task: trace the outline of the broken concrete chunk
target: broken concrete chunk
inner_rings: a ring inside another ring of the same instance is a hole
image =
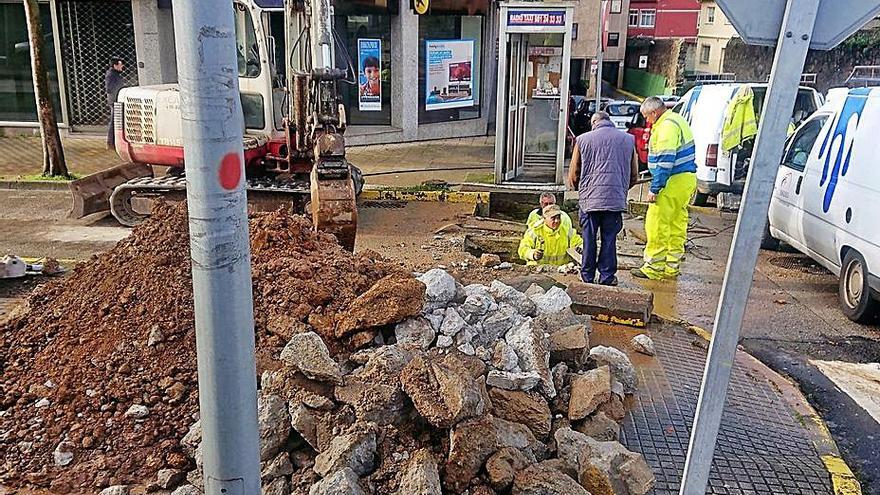
[[[142,419],[149,415],[149,410],[146,406],[139,404],[134,404],[129,407],[125,413],[125,417],[137,419]]]
[[[511,372],[492,370],[487,375],[486,384],[489,386],[509,390],[520,390],[525,391],[532,390],[540,381],[540,376],[535,372]]]
[[[171,495],[201,495],[201,491],[193,485],[189,484],[185,485],[179,487],[172,492]]]
[[[500,371],[513,372],[519,371],[519,366],[518,357],[512,347],[507,344],[504,340],[499,340],[496,344],[492,356],[492,363],[494,367]]]
[[[490,294],[484,294],[475,292],[467,296],[464,302],[459,308],[460,313],[469,324],[474,324],[481,320],[487,313],[497,310],[498,306]]]
[[[596,369],[590,370],[582,374],[571,375],[571,393],[569,405],[568,416],[573,421],[582,419],[593,413],[598,407],[611,399],[611,378],[609,366],[603,366]]]
[[[645,290],[574,282],[568,285],[568,293],[573,301],[572,308],[577,314],[588,314],[601,321],[611,321],[638,326],[643,326],[649,323],[653,308],[653,293]]]
[[[536,303],[525,294],[499,281],[495,280],[490,284],[490,290],[496,300],[512,307],[520,314],[526,316],[535,316],[537,312],[537,308]]]
[[[511,391],[492,387],[489,392],[493,413],[496,417],[510,421],[521,423],[529,428],[538,440],[546,438],[550,431],[551,423],[551,414],[550,409],[545,399],[535,392]]]
[[[260,461],[268,461],[274,457],[287,440],[291,429],[286,401],[275,395],[260,395],[258,399],[258,422],[260,438]]]
[[[631,339],[631,345],[637,352],[651,356],[655,356],[655,349],[653,340],[649,336],[645,334],[639,334]]]
[[[400,379],[403,389],[411,399],[417,411],[432,425],[442,428],[449,428],[466,418],[481,415],[486,407],[479,383],[466,367],[456,363],[453,358],[427,357],[417,356],[406,366],[401,374]]]
[[[436,335],[435,331],[430,321],[423,317],[417,316],[405,320],[399,323],[395,327],[395,337],[398,344],[413,344],[424,350],[428,349],[433,342]]]
[[[311,486],[309,491],[309,495],[366,495],[359,482],[358,476],[351,468],[344,468],[336,472]]]
[[[552,463],[543,463],[534,464],[517,473],[513,486],[512,495],[546,495],[555,494],[578,495],[590,495],[590,493],[575,480],[553,467]]]
[[[202,433],[201,428],[200,421],[196,421],[190,428],[180,443],[183,449],[190,457],[194,457],[196,449],[200,446]]]
[[[312,331],[294,335],[281,352],[280,359],[285,365],[301,372],[307,377],[315,380],[341,383],[342,379],[339,365],[332,359],[326,346],[318,334]]]
[[[476,339],[477,345],[493,345],[496,341],[513,328],[519,325],[524,321],[524,317],[517,312],[515,308],[503,302],[499,307],[497,311],[487,314],[481,323],[481,330]]]
[[[558,329],[550,332],[549,342],[549,346],[551,361],[556,362],[563,361],[578,367],[582,366],[586,361],[588,355],[589,345],[589,331],[586,325],[578,324]]]
[[[572,304],[571,298],[564,289],[555,286],[552,287],[543,294],[531,296],[531,299],[535,304],[537,308],[537,315],[542,315],[556,313],[570,308]]]
[[[339,313],[335,331],[336,336],[340,338],[359,331],[396,323],[421,312],[425,302],[425,284],[416,279],[394,275],[390,275],[381,279],[363,294],[357,297],[346,311]]]
[[[427,310],[447,307],[455,298],[457,293],[457,288],[455,279],[444,270],[435,268],[428,271],[418,278],[426,287],[425,292],[425,306]]]
[[[495,490],[501,492],[506,492],[511,486],[517,473],[527,467],[532,462],[522,453],[516,449],[507,447],[501,449],[492,455],[487,461],[485,467],[490,483]]]
[[[625,495],[645,495],[653,488],[655,481],[653,473],[640,454],[633,453],[616,441],[601,442],[568,428],[561,428],[555,434],[559,458],[572,467],[576,467],[581,485],[591,493],[598,494]]]
[[[441,349],[451,347],[454,342],[453,338],[449,336],[445,335],[439,335],[437,339],[436,346]]]
[[[372,426],[367,426],[348,434],[334,437],[325,451],[317,456],[313,470],[318,474],[325,477],[329,474],[348,468],[359,476],[368,475],[375,467],[375,458],[377,445],[376,440],[376,434]]]
[[[73,451],[74,447],[72,443],[65,441],[61,441],[56,447],[53,452],[53,459],[55,466],[61,467],[66,466],[72,462],[74,457]]]
[[[157,484],[159,488],[166,490],[170,490],[175,488],[186,480],[186,471],[174,469],[160,469],[157,474]]]
[[[620,425],[613,419],[600,410],[574,425],[573,429],[590,437],[600,441],[616,441],[619,439]]]
[[[618,349],[612,347],[598,346],[591,349],[590,356],[599,366],[608,365],[614,378],[622,384],[624,393],[631,394],[637,392],[637,377],[635,368],[627,355]]]
[[[352,406],[358,419],[362,421],[373,422],[383,426],[402,422],[405,406],[405,395],[397,384],[387,385],[374,380],[365,380],[356,375],[350,375],[344,379],[344,385],[335,387],[335,397],[338,402],[348,404]]]
[[[317,431],[317,418],[315,412],[303,404],[296,401],[292,401],[289,405],[290,421],[291,426],[300,436],[304,440],[314,449],[320,452]]]
[[[405,468],[401,474],[400,483],[397,495],[409,495],[413,494],[424,495],[442,495],[442,493],[437,462],[429,449],[420,449],[414,453],[407,463]]]
[[[100,495],[129,495],[130,491],[128,485],[115,485],[103,489],[100,493]]]
[[[443,322],[440,328],[440,332],[444,335],[453,337],[464,328],[468,326],[468,324],[454,307],[450,307],[446,309]]]
[[[533,296],[542,295],[547,291],[538,284],[533,283],[525,290],[524,294],[530,298]]]
[[[263,484],[268,483],[277,478],[289,476],[294,472],[294,468],[290,460],[290,456],[287,452],[283,451],[270,461],[264,462],[261,465],[261,480]]]
[[[272,481],[267,484],[263,484],[261,488],[261,495],[290,495],[290,489],[288,480],[283,477],[272,480]]]
[[[482,253],[479,259],[479,262],[481,266],[490,268],[498,265],[502,262],[500,256],[496,254],[490,253]]]
[[[544,335],[533,328],[530,321],[526,321],[508,332],[505,336],[505,340],[514,350],[519,358],[519,366],[525,372],[536,372],[540,378],[538,386],[540,392],[549,399],[555,397],[556,393],[550,372],[548,343]]]

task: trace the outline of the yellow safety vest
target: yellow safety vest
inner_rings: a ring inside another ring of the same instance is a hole
[[[538,265],[538,264],[559,266],[567,264],[570,260],[567,252],[569,248],[582,246],[583,241],[580,235],[575,232],[574,228],[568,227],[561,223],[557,230],[552,230],[543,221],[538,224],[534,224],[528,228],[519,245],[518,255],[530,265]],[[536,250],[541,250],[545,253],[541,260],[535,261],[533,257]]]

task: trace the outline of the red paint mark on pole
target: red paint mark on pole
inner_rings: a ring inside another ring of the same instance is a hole
[[[234,152],[224,156],[221,162],[219,172],[219,180],[222,187],[228,190],[234,190],[238,185],[241,179],[242,171],[241,163],[238,152]]]

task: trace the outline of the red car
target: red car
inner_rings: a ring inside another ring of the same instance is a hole
[[[639,161],[639,172],[647,170],[648,154],[648,143],[650,136],[650,126],[646,121],[642,114],[639,113],[634,116],[632,123],[626,124],[627,132],[635,137],[636,148]]]

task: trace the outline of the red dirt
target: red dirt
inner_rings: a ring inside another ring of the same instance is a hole
[[[35,485],[66,493],[89,492],[110,484],[136,483],[151,479],[162,467],[185,468],[189,462],[178,446],[198,410],[194,323],[186,209],[185,204],[160,207],[149,220],[109,251],[77,267],[71,275],[39,287],[29,298],[27,311],[19,311],[0,327],[0,410],[0,483],[14,486]],[[306,219],[281,212],[253,214],[250,220],[253,287],[258,367],[271,367],[291,334],[312,324],[336,353],[347,346],[332,339],[335,316],[378,280],[397,270],[373,253],[351,254],[339,247],[332,236],[314,232]],[[55,467],[52,450],[65,438],[73,446],[74,461],[66,467]],[[147,405],[150,415],[138,421],[123,415],[132,404]],[[148,347],[149,335],[162,332],[162,343]],[[37,400],[49,399],[50,405],[36,408]]]

